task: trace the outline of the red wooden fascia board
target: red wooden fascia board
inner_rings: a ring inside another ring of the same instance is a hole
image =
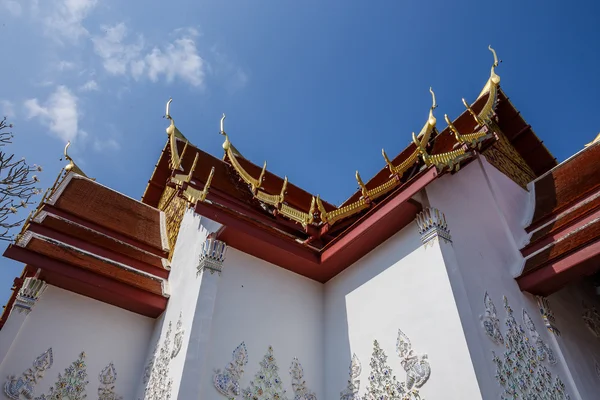
[[[324,252],[313,251],[297,242],[278,236],[251,222],[242,219],[215,204],[201,203],[196,204],[196,212],[224,225],[226,228],[219,237],[231,246],[256,257],[320,282],[325,282],[361,258],[412,221],[421,209],[421,205],[411,200],[414,195],[439,175],[434,167],[420,172],[416,179],[400,188],[387,199],[373,208],[330,247]]]
[[[204,216],[229,228],[240,230],[271,245],[276,246],[292,255],[299,257],[309,262],[318,263],[318,254],[299,243],[295,242],[292,238],[286,239],[271,233],[255,224],[240,218],[236,216],[217,205],[206,202],[197,202],[195,209],[197,213]]]
[[[41,269],[44,273],[55,274],[71,281],[75,286],[78,293],[109,304],[114,304],[117,299],[122,299],[118,302],[120,307],[133,311],[140,308],[148,311],[142,314],[155,318],[166,309],[167,298],[129,285],[78,267],[51,258],[15,245],[11,245],[4,251],[4,256]],[[93,288],[97,288],[93,292],[89,291]],[[69,290],[74,290],[71,286]]]
[[[400,187],[384,201],[378,204],[347,230],[345,234],[339,236],[327,245],[323,251],[322,262],[326,262],[337,253],[343,250],[349,246],[362,235],[369,234],[373,229],[377,229],[380,223],[390,223],[389,215],[400,207],[426,186],[434,180],[438,175],[437,171],[435,167],[431,167],[423,171],[410,182]]]
[[[573,281],[585,276],[591,275],[600,268],[600,239],[562,258],[554,261],[538,269],[517,278],[520,289],[536,295],[547,296],[555,292]]]
[[[40,234],[67,244],[85,251],[95,254],[100,257],[108,259],[134,268],[151,274],[160,278],[168,279],[169,271],[163,268],[160,268],[109,250],[84,241],[66,234],[57,231],[34,222],[28,227],[29,231]]]

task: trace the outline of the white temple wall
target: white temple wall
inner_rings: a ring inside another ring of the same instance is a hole
[[[359,375],[361,396],[367,392],[371,370],[370,364],[375,339],[387,356],[387,364],[401,383],[406,381],[406,373],[396,352],[396,346],[399,328],[408,336],[417,355],[427,354],[431,369],[430,377],[420,390],[421,397],[429,399],[439,398],[460,400],[481,398],[448,276],[447,268],[445,244],[435,243],[426,248],[422,244],[416,223],[411,223],[346,270],[325,284],[325,399],[339,399],[341,391],[347,388],[351,358],[355,353],[361,363],[363,372]]]
[[[155,320],[152,338],[146,350],[145,367],[139,370],[140,379],[138,388],[137,397],[144,398],[144,390],[147,386],[153,388],[145,398],[157,399],[166,396],[166,389],[170,384],[171,390],[171,399],[182,399],[197,398],[197,394],[192,390],[188,393],[180,392],[180,387],[184,378],[186,362],[195,357],[187,353],[195,350],[188,348],[192,327],[197,311],[197,302],[201,287],[202,280],[198,277],[197,270],[200,252],[203,242],[209,234],[218,231],[220,225],[195,213],[192,209],[187,209],[182,220],[171,263],[171,269],[169,277],[170,296],[167,308],[163,314]],[[175,350],[177,345],[176,337],[179,331],[182,337],[180,350]],[[165,349],[167,354],[161,360],[161,349]],[[171,323],[171,332],[167,339],[167,333]],[[152,379],[144,374],[152,375]]]
[[[594,288],[588,283],[580,283],[572,284],[549,296],[550,305],[556,319],[555,324],[561,333],[560,337],[556,337],[556,343],[560,349],[583,399],[590,399],[597,398],[600,385],[600,337],[594,335],[584,322],[582,316],[586,310],[595,309],[600,311],[600,302]],[[596,324],[600,323],[600,318],[596,317]]]
[[[426,190],[430,204],[445,214],[452,236],[453,246],[460,272],[450,276],[456,302],[461,305],[460,314],[480,386],[485,399],[498,399],[503,389],[496,379],[496,366],[493,362],[492,350],[501,356],[505,349],[503,345],[496,344],[486,335],[481,318],[485,315],[484,294],[488,293],[495,306],[499,320],[501,332],[505,335],[507,330],[505,323],[507,314],[503,304],[503,296],[507,297],[517,322],[527,329],[523,323],[524,308],[531,318],[541,339],[552,347],[552,335],[545,327],[534,297],[521,292],[514,278],[514,272],[521,269],[523,260],[516,244],[520,237],[519,233],[528,206],[526,192],[481,158],[469,164],[454,175],[446,174],[429,185]],[[555,367],[543,362],[555,377],[559,376],[567,387],[572,399],[580,398],[573,387],[573,381],[560,358],[560,354],[555,351],[559,363]]]
[[[323,285],[232,248],[228,248],[222,275],[219,280],[210,340],[210,348],[207,360],[208,366],[204,372],[199,396],[193,397],[204,399],[225,399],[213,386],[214,369],[223,370],[232,359],[232,352],[244,341],[248,355],[248,362],[240,382],[241,389],[247,388],[259,370],[259,364],[271,345],[279,371],[279,375],[289,398],[293,398],[292,381],[289,371],[293,358],[297,356],[304,371],[304,379],[308,388],[320,399],[328,398],[324,393],[323,298]]]
[[[84,351],[89,383],[86,388],[87,398],[95,398],[100,384],[98,377],[101,371],[112,361],[117,373],[115,392],[127,400],[133,398],[138,384],[139,373],[143,368],[144,359],[154,320],[84,296],[49,285],[29,315],[25,319],[19,334],[15,339],[0,367],[0,376],[3,380],[10,375],[22,376],[23,372],[32,367],[34,359],[52,347],[53,355],[53,366],[45,372],[43,379],[35,387],[35,395],[48,394],[50,388],[56,381],[59,373],[64,375],[64,372]]]

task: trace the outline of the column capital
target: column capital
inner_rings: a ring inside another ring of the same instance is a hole
[[[42,280],[32,277],[25,278],[22,286],[15,299],[14,308],[20,312],[24,312],[27,314],[30,312],[37,302],[47,286],[47,284]]]
[[[222,267],[225,257],[227,246],[225,242],[216,239],[216,234],[210,234],[202,245],[197,274],[198,275],[204,270],[208,270],[212,274],[216,273],[220,276],[222,272]]]
[[[440,238],[446,243],[452,243],[450,231],[444,214],[436,208],[429,207],[423,209],[423,211],[417,215],[416,220],[423,244],[427,247],[431,243]]]

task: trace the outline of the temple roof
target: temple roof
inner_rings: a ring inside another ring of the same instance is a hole
[[[166,115],[172,124],[167,128],[168,139],[141,201],[158,208],[165,187],[175,188],[179,196],[185,199],[204,215],[230,227],[235,224],[240,229],[247,229],[254,237],[233,237],[232,229],[226,229],[222,234],[234,242],[228,244],[297,272],[303,269],[291,264],[286,255],[258,254],[248,243],[255,240],[259,231],[282,246],[315,262],[315,267],[322,271],[326,252],[346,237],[355,238],[363,223],[399,195],[405,200],[398,206],[414,217],[421,209],[421,204],[405,194],[416,194],[422,187],[416,188],[415,183],[425,184],[441,174],[457,172],[461,167],[489,148],[494,147],[496,157],[516,161],[509,166],[520,176],[519,183],[524,187],[528,182],[556,165],[556,161],[499,87],[500,77],[494,72],[499,62],[492,48],[494,61],[489,78],[477,100],[472,105],[463,100],[466,109],[455,121],[445,116],[447,127],[438,132],[435,111],[437,105],[433,91],[429,114],[420,132],[412,135],[412,143],[391,160],[383,150],[384,168],[365,183],[357,170],[355,176],[359,189],[338,207],[324,201],[318,196],[309,193],[267,170],[266,163],[261,167],[244,158],[224,129],[224,115],[221,121],[221,133],[225,139],[223,146],[225,153],[222,160],[215,158],[192,144],[176,127],[169,110],[171,99],[168,104]],[[363,256],[381,241],[362,248],[355,256]],[[335,268],[328,272],[318,272],[319,280],[334,276]],[[383,241],[403,226],[394,225],[396,230],[380,237]],[[305,272],[306,276],[316,277],[313,272]],[[344,251],[353,251],[361,246],[355,246]],[[388,232],[381,224],[380,230]]]
[[[79,168],[76,174],[71,167],[46,195],[39,206],[28,220],[16,241],[7,248],[4,255],[27,264],[26,270],[35,271],[39,269],[39,278],[52,285],[102,301],[146,316],[157,317],[165,309],[168,296],[169,263],[167,259],[169,248],[166,233],[164,213],[139,201],[130,198],[79,174],[83,173]]]
[[[535,204],[531,222],[525,230],[531,234],[530,242],[521,251],[526,260],[519,282],[523,290],[527,290],[533,293],[548,294],[558,289],[574,279],[595,273],[600,267],[600,162],[600,141],[587,147],[537,179],[530,185]]]

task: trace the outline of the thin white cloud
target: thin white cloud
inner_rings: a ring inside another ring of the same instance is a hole
[[[116,140],[111,138],[112,139],[99,140],[101,139],[95,139],[94,142],[93,146],[95,151],[100,152],[108,151],[113,150],[111,151],[116,151],[120,149],[120,145]]]
[[[49,0],[43,4],[45,14],[44,23],[47,33],[61,43],[65,40],[72,42],[77,42],[81,37],[89,35],[87,29],[83,26],[83,22],[97,5],[98,0]],[[35,8],[41,7],[38,2]]]
[[[16,16],[20,16],[22,13],[22,6],[17,1],[13,0],[0,0],[0,6],[1,6],[8,11],[11,15]]]
[[[249,78],[247,73],[240,67],[235,64],[228,56],[223,53],[214,45],[211,49],[212,60],[213,60],[209,69],[210,74],[219,80],[227,90],[231,93],[241,89],[247,85]]]
[[[58,70],[62,71],[66,71],[71,70],[76,68],[76,64],[72,62],[66,61],[62,60],[64,61],[60,61],[57,66]]]
[[[197,31],[192,28],[177,30],[178,37],[171,43],[167,44],[161,48],[157,46],[148,52],[143,51],[144,47],[143,37],[139,34],[133,42],[127,42],[128,30],[123,22],[113,26],[103,26],[104,35],[92,38],[96,54],[102,58],[104,67],[107,72],[114,75],[129,75],[137,80],[147,78],[154,82],[158,81],[162,76],[169,83],[177,79],[181,80],[194,86],[201,86],[205,78],[205,62],[199,54],[195,40],[198,35]]]
[[[79,115],[78,108],[78,99],[66,86],[59,86],[42,105],[37,98],[29,99],[24,102],[24,106],[27,113],[27,119],[36,118],[41,123],[46,126],[53,135],[65,142],[72,141],[79,136],[84,134],[78,128]]]
[[[0,118],[15,119],[16,115],[14,104],[10,101],[6,100],[0,100]]]
[[[95,80],[90,80],[78,88],[82,91],[97,91],[99,90],[99,86]]]
[[[103,67],[109,73],[115,75],[122,75],[126,74],[130,65],[138,58],[143,47],[143,39],[140,35],[135,42],[127,44],[125,40],[128,35],[128,30],[124,23],[120,23],[112,26],[102,26],[101,28],[104,32],[103,36],[92,37],[95,52],[103,61]]]

